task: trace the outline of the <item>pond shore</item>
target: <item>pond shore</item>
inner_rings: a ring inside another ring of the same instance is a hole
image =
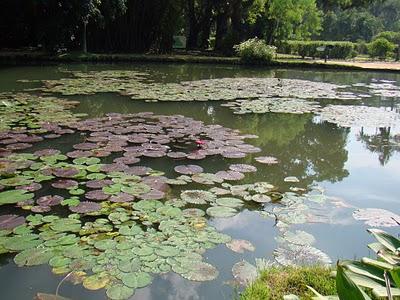
[[[80,63],[84,62],[105,63],[128,62],[181,63],[199,63],[212,64],[245,65],[238,57],[233,57],[206,55],[178,54],[163,54],[159,55],[151,54],[100,54],[90,53],[86,54],[80,53],[69,53],[58,55],[53,55],[43,52],[19,51],[4,51],[0,53],[0,65],[20,64],[41,63]],[[299,68],[321,68],[328,69],[376,71],[391,72],[400,72],[400,62],[362,61],[345,61],[333,60],[326,63],[322,60],[318,60],[281,57],[278,56],[278,59],[268,64],[258,64],[258,66],[284,67]]]

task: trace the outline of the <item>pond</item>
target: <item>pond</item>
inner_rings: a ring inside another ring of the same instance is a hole
[[[72,299],[141,299],[233,299],[240,289],[232,273],[232,267],[241,260],[262,264],[273,262],[284,264],[315,262],[321,263],[370,255],[366,245],[372,241],[365,229],[375,225],[398,235],[395,221],[399,213],[400,171],[400,75],[388,73],[238,67],[214,65],[148,64],[73,65],[3,67],[0,71],[0,137],[1,149],[0,172],[0,275],[2,299],[33,299],[37,293],[55,294]]]

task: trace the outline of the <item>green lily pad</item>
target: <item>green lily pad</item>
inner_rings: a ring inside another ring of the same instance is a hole
[[[136,272],[134,273],[129,273],[123,274],[121,279],[124,284],[125,285],[131,288],[141,288],[151,284],[152,280],[152,278],[148,273],[142,272]]]
[[[95,248],[99,250],[108,250],[113,249],[115,248],[117,243],[114,240],[109,239],[105,240],[97,241],[94,245]]]
[[[181,274],[181,276],[189,280],[196,281],[209,281],[213,280],[218,277],[219,273],[217,269],[209,263],[203,262],[199,261],[201,262],[193,262],[189,264],[190,268],[189,268],[188,272]]]
[[[209,216],[213,217],[222,218],[227,218],[235,216],[237,213],[237,212],[234,208],[221,206],[215,206],[207,209],[206,212]]]
[[[180,251],[176,247],[172,246],[163,246],[155,250],[155,254],[156,254],[162,257],[173,257],[178,255]]]
[[[224,206],[233,208],[237,208],[243,206],[244,202],[241,200],[237,198],[226,197],[224,198],[219,198],[214,202],[220,206]]]
[[[23,235],[21,236],[17,235],[12,237],[8,237],[4,242],[3,244],[4,248],[5,248],[12,251],[21,251],[37,247],[39,245],[43,242],[42,241],[37,239],[39,237],[38,236],[34,234],[29,234],[31,235]]]
[[[52,258],[51,258],[49,262],[49,265],[56,268],[62,267],[66,266],[70,264],[71,260],[72,259],[61,256],[56,256]]]
[[[207,191],[201,190],[187,190],[183,192],[182,192],[180,196],[182,200],[186,201],[187,203],[198,204],[206,204],[209,202],[213,202],[216,200],[216,196],[212,193]]]
[[[134,293],[134,289],[128,287],[121,284],[117,284],[108,288],[106,293],[109,298],[113,300],[125,300],[130,298]]]
[[[19,253],[14,257],[14,261],[17,265],[21,267],[24,266],[32,266],[44,264],[48,263],[50,259],[54,256],[54,252],[49,249],[45,248],[31,248],[33,249],[28,249],[23,251]]]
[[[12,190],[8,191],[0,192],[0,205],[9,204],[11,204],[28,200],[33,198],[35,194],[31,193],[27,193],[27,191],[23,190]]]
[[[124,260],[119,263],[118,266],[119,270],[120,270],[123,272],[130,273],[137,272],[140,268],[141,264],[140,259],[136,258],[134,258],[132,259]]]
[[[12,187],[19,186],[27,185],[31,184],[32,180],[28,177],[21,176],[18,176],[14,177],[3,179],[0,180],[0,185],[7,186],[14,186]]]

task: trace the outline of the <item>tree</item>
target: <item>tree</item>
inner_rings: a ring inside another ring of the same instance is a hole
[[[307,39],[312,35],[318,33],[321,29],[321,11],[317,8],[315,0],[290,0],[286,1],[274,0],[256,0],[250,10],[249,17],[249,21],[253,23],[255,27],[261,26],[263,29],[262,33],[264,38],[271,44],[278,43],[283,40],[288,39]]]
[[[330,11],[325,14],[323,25],[323,30],[321,33],[321,38],[325,40],[341,40],[352,41],[363,40],[368,41],[379,32],[383,30],[383,25],[381,20],[372,14],[366,9],[362,9],[350,9],[346,10]]]

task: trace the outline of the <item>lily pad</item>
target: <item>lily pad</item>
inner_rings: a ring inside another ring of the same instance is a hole
[[[25,218],[22,216],[7,214],[9,215],[1,215],[0,218],[0,230],[12,229],[21,225],[25,223]]]
[[[216,175],[211,173],[199,173],[193,175],[192,178],[193,181],[198,183],[208,185],[212,185],[216,183],[222,183],[223,181],[223,179],[222,179]]]
[[[377,227],[390,227],[399,226],[400,222],[400,216],[396,214],[386,210],[377,208],[367,208],[365,209],[359,209],[353,212],[353,217],[357,220],[364,221],[368,226]]]
[[[27,191],[23,190],[10,190],[8,191],[0,192],[0,205],[9,204],[11,204],[28,200],[33,198],[35,194],[31,193],[27,193]]]
[[[244,205],[244,202],[241,200],[237,198],[227,197],[223,197],[225,198],[219,198],[214,202],[220,206],[224,206],[229,207],[236,208],[240,207]]]
[[[220,171],[215,174],[217,176],[223,179],[223,180],[232,181],[237,181],[242,179],[245,177],[244,174],[236,171],[228,170],[230,171]]]
[[[113,300],[125,300],[130,298],[134,293],[134,289],[133,289],[121,284],[117,284],[108,288],[106,293],[109,298]]]
[[[245,173],[256,172],[257,170],[258,169],[254,166],[246,164],[231,164],[229,167],[230,170],[242,173]]]
[[[244,240],[232,239],[230,242],[226,243],[226,246],[231,250],[237,253],[244,253],[245,250],[250,251],[255,251],[255,247],[252,244],[252,243],[246,240]]]
[[[54,252],[49,249],[45,248],[31,248],[33,249],[28,249],[23,251],[19,253],[14,257],[14,261],[17,265],[21,267],[24,266],[32,266],[44,264],[48,263],[50,259],[54,256]]]
[[[227,218],[235,216],[237,213],[237,212],[234,208],[222,206],[216,206],[212,207],[209,207],[206,211],[207,214],[212,217],[221,218]]]
[[[214,202],[216,200],[216,196],[212,193],[207,191],[199,190],[187,190],[183,192],[182,192],[180,196],[182,200],[183,200],[188,203],[197,204],[206,204],[210,202]]]
[[[57,195],[51,196],[53,195],[49,195],[47,196],[43,196],[37,199],[36,201],[38,205],[43,206],[55,206],[61,204],[61,202],[65,199],[62,197]]]
[[[332,262],[328,255],[316,248],[308,245],[293,245],[289,244],[286,248],[281,247],[275,250],[274,253],[275,260],[280,264],[284,266],[304,266],[316,264],[321,265],[328,265],[332,263]]]
[[[85,213],[83,214],[95,212],[101,210],[101,204],[93,202],[88,201],[84,201],[75,206],[71,206],[69,209],[73,212],[78,213]]]
[[[259,156],[261,157],[256,157],[255,160],[260,163],[270,165],[278,164],[279,162],[277,158],[270,156]]]
[[[181,276],[189,280],[202,282],[205,281],[209,281],[213,280],[218,277],[219,273],[217,269],[215,267],[208,263],[199,261],[200,262],[192,262],[188,265],[190,266],[188,272],[181,274]]]
[[[257,268],[251,264],[244,260],[237,263],[233,266],[232,271],[233,276],[237,282],[241,285],[246,286],[250,284],[256,280],[258,275]]]
[[[205,170],[203,168],[197,165],[179,165],[181,166],[177,166],[174,168],[175,172],[186,175],[192,175],[200,173],[201,173]]]

